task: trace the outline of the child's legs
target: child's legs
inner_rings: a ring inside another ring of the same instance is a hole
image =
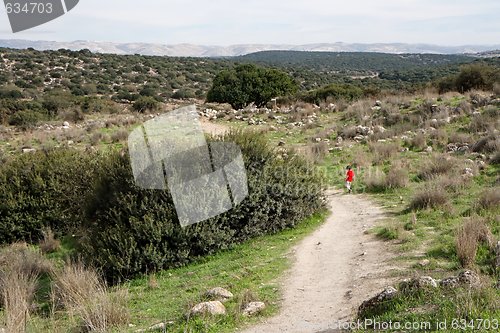
[[[347,181],[346,182],[346,188],[349,190],[351,190],[351,182]]]

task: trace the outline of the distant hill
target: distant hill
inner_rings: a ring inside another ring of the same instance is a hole
[[[442,46],[426,44],[383,43],[371,44],[352,44],[339,42],[331,43],[298,45],[276,44],[246,44],[226,46],[210,46],[187,44],[166,45],[162,44],[140,43],[121,43],[90,41],[82,41],[64,42],[17,40],[0,40],[0,47],[22,49],[33,48],[39,50],[49,50],[66,49],[75,50],[88,49],[94,52],[116,54],[134,54],[164,56],[215,57],[228,57],[239,56],[262,51],[277,50],[330,52],[371,52],[400,54],[407,53],[459,54],[470,54],[500,49],[500,45],[476,45],[454,46]]]
[[[238,57],[234,60],[245,62],[259,63],[272,66],[287,67],[303,67],[317,71],[349,71],[364,72],[371,71],[376,72],[387,71],[410,70],[460,64],[473,62],[477,58],[466,55],[415,54],[389,54],[369,52],[310,52],[288,51],[263,51]]]

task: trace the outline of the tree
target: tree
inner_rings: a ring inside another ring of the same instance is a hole
[[[297,90],[297,85],[293,78],[281,71],[274,69],[268,69],[249,64],[245,65],[240,65],[231,70],[226,70],[219,73],[215,78],[212,86],[207,95],[207,102],[229,103],[236,109],[242,108],[253,102],[260,108],[267,103],[274,97],[295,93]]]

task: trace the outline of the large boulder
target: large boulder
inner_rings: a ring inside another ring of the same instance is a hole
[[[191,309],[190,314],[194,316],[199,315],[225,315],[226,313],[226,309],[224,305],[219,301],[209,301],[211,302],[206,302],[200,303],[196,305]]]

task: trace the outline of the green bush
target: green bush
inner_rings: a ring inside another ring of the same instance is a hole
[[[307,93],[302,99],[307,102],[312,103],[319,104],[323,102],[327,101],[327,99],[342,100],[350,101],[358,99],[363,96],[363,90],[356,86],[349,84],[332,84]]]
[[[276,232],[294,226],[306,217],[323,207],[322,192],[322,179],[311,171],[311,167],[304,161],[296,157],[280,158],[260,135],[249,133],[230,133],[219,140],[234,142],[241,147],[248,174],[249,196],[240,204],[224,214],[185,228],[181,228],[177,218],[171,196],[167,191],[144,190],[135,186],[128,157],[117,154],[107,161],[87,208],[86,224],[80,242],[80,252],[87,261],[103,270],[106,277],[112,282],[139,274],[184,264],[199,256],[213,253],[255,236]]]
[[[10,159],[0,166],[0,245],[18,241],[37,242],[42,236],[42,228],[51,227],[57,234],[63,234],[79,226],[82,199],[92,187],[93,178],[100,160],[96,155],[67,150],[58,150],[45,153],[41,152],[21,155]]]
[[[295,93],[298,88],[296,83],[293,78],[286,73],[276,69],[268,69],[249,64],[237,66],[235,69],[222,71],[215,78],[212,86],[207,95],[207,102],[229,103],[236,109],[242,108],[254,102],[259,108],[266,104],[273,98]]]
[[[159,107],[159,103],[155,98],[146,96],[141,96],[143,97],[140,97],[134,102],[133,107],[135,111],[143,113],[143,112],[150,111],[154,111]]]
[[[41,121],[44,118],[43,115],[35,111],[27,110],[23,110],[14,113],[10,116],[8,121],[10,125],[17,126],[26,129],[36,126],[40,120]]]

